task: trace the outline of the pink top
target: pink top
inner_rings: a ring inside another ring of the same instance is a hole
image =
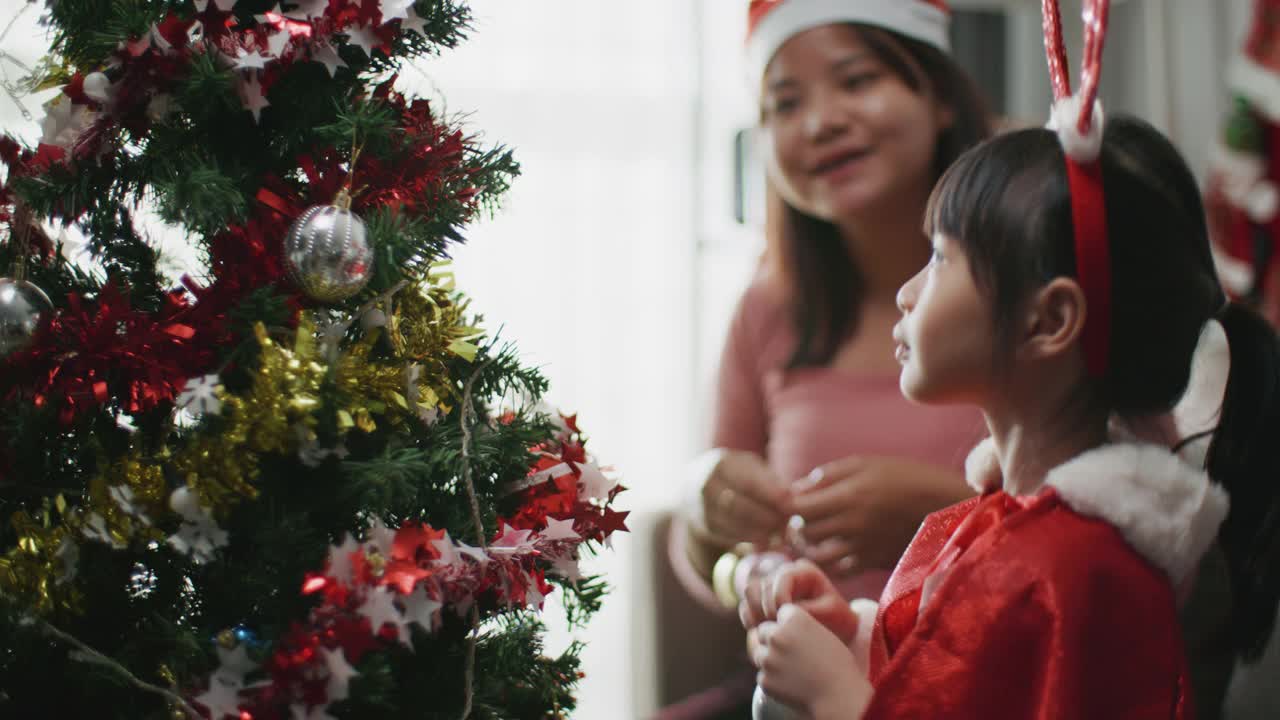
[[[898,375],[862,375],[829,366],[786,371],[785,366],[795,346],[795,335],[787,308],[759,278],[746,290],[733,316],[720,363],[712,446],[761,454],[785,483],[802,477],[818,466],[852,455],[882,455],[911,458],[963,471],[964,457],[987,434],[980,412],[972,406],[920,406],[907,401],[899,390]],[[877,599],[890,571],[867,571],[841,585],[849,596]],[[682,546],[672,548],[673,561],[689,589],[700,599],[715,604],[714,596],[689,565]]]
[[[898,375],[860,375],[844,369],[820,367],[787,371],[784,367],[797,342],[787,308],[758,280],[746,289],[733,318],[721,358],[712,446],[755,452],[765,457],[784,482],[801,478],[818,466],[855,454],[906,457],[962,470],[966,455],[986,433],[980,412],[971,406],[921,406],[904,399],[899,388]]]

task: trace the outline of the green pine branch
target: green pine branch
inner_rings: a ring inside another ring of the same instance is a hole
[[[533,410],[549,385],[540,370],[522,364],[514,347],[493,337],[471,359],[453,355],[431,369],[450,377],[442,401],[452,410],[431,422],[378,415],[376,429],[339,431],[336,409],[347,407],[336,383],[321,386],[315,431],[323,448],[342,446],[348,454],[308,466],[296,452],[257,453],[253,483],[260,495],[218,513],[230,540],[207,565],[197,563],[161,542],[139,541],[122,550],[83,540],[73,584],[86,598],[79,611],[55,610],[48,619],[62,631],[114,659],[138,679],[164,688],[175,677],[187,690],[219,665],[212,640],[221,630],[244,625],[266,642],[250,651],[259,662],[292,623],[305,620],[319,598],[300,593],[301,578],[324,567],[330,546],[365,530],[375,517],[391,527],[409,520],[447,529],[459,540],[475,542],[467,490],[462,487],[462,389],[474,374],[468,460],[486,539],[497,532],[498,518],[515,510],[509,483],[524,477],[533,458],[530,448],[552,436],[553,422]],[[105,153],[34,176],[13,178],[12,188],[36,213],[79,226],[100,269],[86,272],[61,257],[27,260],[27,276],[60,304],[73,291],[92,300],[108,278],[128,287],[133,307],[150,312],[160,307],[167,281],[159,276],[156,253],[132,213],[145,200],[198,245],[257,212],[260,185],[271,176],[297,189],[303,201],[328,202],[311,196],[298,157],[338,157],[349,166],[353,149],[388,163],[406,150],[397,106],[373,98],[374,88],[409,61],[454,48],[471,30],[471,13],[461,0],[417,0],[424,33],[407,32],[371,58],[339,38],[337,49],[348,66],[331,77],[321,64],[301,60],[282,69],[259,121],[242,107],[235,72],[210,53],[196,53],[148,123],[119,128]],[[134,430],[122,428],[120,409],[111,402],[64,423],[52,408],[37,408],[28,397],[5,398],[0,420],[0,519],[21,511],[54,521],[57,494],[75,504],[101,469],[140,445],[163,465],[161,449],[176,450],[199,434],[220,432],[225,419],[207,415],[192,425],[177,425],[168,405],[129,418]],[[420,281],[463,235],[478,213],[492,213],[520,169],[509,149],[469,136],[463,142],[462,173],[448,173],[411,212],[382,208],[362,211],[378,261],[366,292],[330,308],[330,319],[346,320],[353,308],[405,280]],[[168,718],[172,709],[107,668],[96,666],[21,620],[30,609],[0,595],[0,716]],[[580,672],[580,644],[548,657],[538,614],[522,608],[500,607],[486,611],[477,641],[472,718],[549,718],[569,714]],[[370,652],[360,661],[349,698],[329,708],[334,716],[456,718],[465,702],[469,618],[449,609],[434,632],[413,629],[414,650],[392,643]],[[190,18],[192,0],[57,0],[48,12],[65,73],[100,71],[126,40],[144,35],[170,13]],[[263,287],[249,293],[227,311],[229,337],[216,348],[215,366],[228,393],[243,393],[253,381],[261,351],[253,330],[260,322],[278,339],[292,333],[295,305],[289,288]],[[599,608],[608,586],[597,576],[573,582],[555,576],[571,624],[578,628]],[[251,27],[277,0],[239,0],[233,11],[240,28]],[[0,551],[7,552],[20,541],[12,525],[1,523]],[[177,530],[177,517],[163,513],[156,528],[164,536]],[[386,343],[376,345],[370,362],[396,362]],[[12,262],[12,244],[0,241],[0,265]],[[210,267],[214,277],[233,277],[238,267]],[[436,118],[443,128],[462,128],[461,119]],[[188,478],[166,477],[170,489]]]

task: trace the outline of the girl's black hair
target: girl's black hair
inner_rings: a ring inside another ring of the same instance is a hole
[[[1272,632],[1280,589],[1280,449],[1274,442],[1280,426],[1280,343],[1271,327],[1251,309],[1227,302],[1215,271],[1199,189],[1194,176],[1172,144],[1146,122],[1122,116],[1109,119],[1104,133],[1101,160],[1112,270],[1112,322],[1107,375],[1096,383],[1097,396],[1116,414],[1137,416],[1169,411],[1187,389],[1193,352],[1205,322],[1216,317],[1222,322],[1229,342],[1231,366],[1218,425],[1207,455],[1206,470],[1231,496],[1230,512],[1219,533],[1231,580],[1233,645],[1244,660],[1257,660]],[[1007,333],[1028,293],[1054,277],[1075,275],[1073,232],[1064,155],[1057,135],[1041,128],[1008,133],[966,153],[947,171],[930,197],[925,229],[952,237],[965,251],[975,282],[993,301],[997,333]]]
[[[779,230],[784,256],[783,268],[790,281],[792,301],[791,312],[798,339],[787,366],[791,367],[828,365],[841,345],[857,330],[865,282],[836,225],[803,212],[785,202]],[[937,140],[934,163],[934,180],[964,151],[989,136],[992,121],[986,104],[971,78],[947,54],[929,44],[882,29],[854,24],[863,42],[890,71],[917,92],[930,91],[955,114],[952,125],[941,132]],[[921,237],[922,248],[928,242]]]

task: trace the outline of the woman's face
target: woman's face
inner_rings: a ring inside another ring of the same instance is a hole
[[[771,148],[769,155],[770,173],[782,196],[799,210],[829,221],[854,219],[900,197],[923,199],[933,183],[935,150],[938,134],[951,123],[952,113],[927,90],[913,90],[864,43],[857,29],[845,24],[820,26],[792,37],[774,55],[763,77],[762,126]]]

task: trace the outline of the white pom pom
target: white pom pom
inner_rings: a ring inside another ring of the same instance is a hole
[[[993,438],[987,437],[977,444],[970,452],[966,458],[964,468],[967,483],[978,492],[983,492],[1000,488],[1003,483],[1003,475]]]
[[[1058,135],[1063,146],[1064,152],[1076,162],[1085,163],[1094,161],[1100,153],[1103,135],[1104,115],[1100,98],[1094,101],[1092,112],[1092,121],[1087,135],[1082,135],[1078,128],[1078,120],[1080,113],[1080,96],[1076,94],[1055,103],[1052,107],[1046,128],[1055,131]]]

